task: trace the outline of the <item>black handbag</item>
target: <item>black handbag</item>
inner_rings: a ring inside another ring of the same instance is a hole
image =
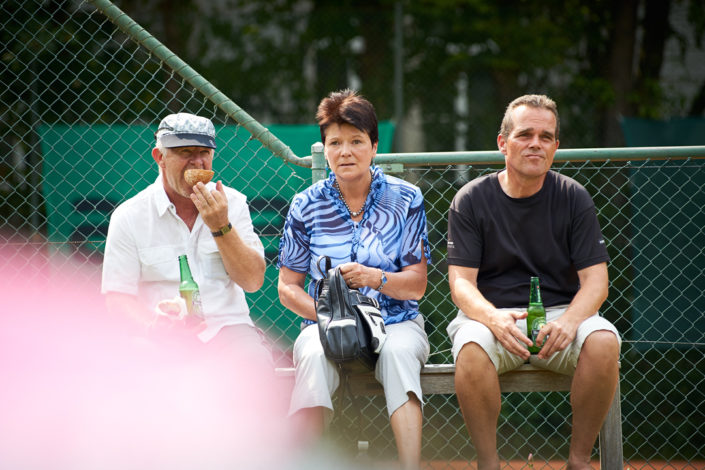
[[[330,269],[331,262],[329,256],[320,256],[317,264],[322,276],[316,283],[316,313],[320,338],[326,357],[336,363],[347,372],[373,370],[386,337],[384,323],[377,300],[366,296],[355,289],[349,289],[338,267]],[[321,269],[322,260],[325,264],[325,268]]]

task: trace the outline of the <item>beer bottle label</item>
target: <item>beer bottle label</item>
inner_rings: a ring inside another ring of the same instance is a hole
[[[192,306],[191,313],[199,317],[202,317],[203,315],[202,305],[200,295],[200,290],[199,292],[198,290],[193,292],[192,301]]]
[[[530,328],[531,334],[531,338],[533,342],[535,347],[539,347],[542,346],[537,344],[536,339],[541,329],[546,323],[544,318],[539,317],[532,320]]]
[[[193,291],[189,290],[190,291],[181,291],[181,295],[184,299],[186,303],[187,309],[189,315],[194,315],[199,317],[203,316],[202,310],[202,306],[200,296],[200,292],[197,290]]]

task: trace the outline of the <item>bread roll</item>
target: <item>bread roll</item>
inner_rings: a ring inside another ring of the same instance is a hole
[[[201,182],[204,184],[208,183],[214,176],[214,171],[210,170],[198,169],[190,169],[185,171],[184,176],[186,183],[190,186],[194,186],[197,182]]]

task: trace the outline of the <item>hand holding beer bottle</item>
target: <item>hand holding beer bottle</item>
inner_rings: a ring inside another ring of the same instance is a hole
[[[539,283],[539,277],[531,277],[529,303],[527,310],[527,316],[526,320],[527,324],[527,336],[533,341],[533,345],[528,348],[531,354],[537,354],[540,350],[542,345],[536,344],[536,339],[541,329],[546,323],[546,313],[541,298]]]

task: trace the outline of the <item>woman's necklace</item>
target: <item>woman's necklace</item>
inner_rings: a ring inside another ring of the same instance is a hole
[[[335,186],[339,193],[341,200],[353,218],[358,216],[363,213],[365,208],[366,204],[367,197],[371,188],[371,181],[370,186],[367,193],[365,197],[365,201],[362,206],[358,211],[352,211],[344,197],[337,180],[336,179]]]

